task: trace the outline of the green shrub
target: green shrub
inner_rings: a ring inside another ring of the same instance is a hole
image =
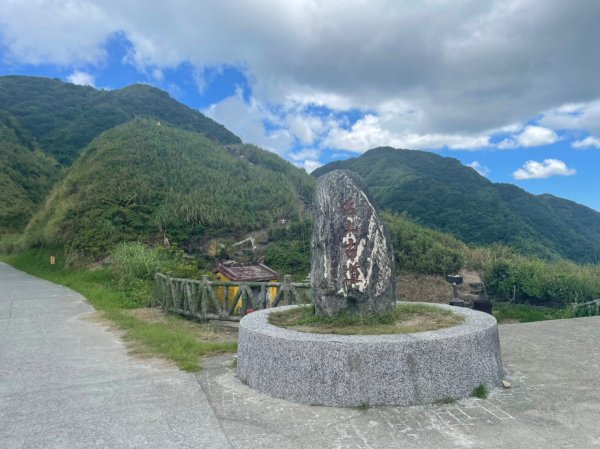
[[[499,247],[488,249],[487,260],[480,259],[480,266],[487,291],[498,299],[512,299],[514,294],[516,300],[568,304],[586,302],[600,297],[600,265],[580,265],[567,261],[552,262],[534,258],[525,257]]]
[[[475,387],[472,391],[471,396],[474,397],[481,399],[486,399],[488,395],[488,391],[485,385],[483,384],[478,385],[480,386]]]
[[[572,318],[574,316],[574,312],[572,308],[556,308],[540,307],[524,304],[514,304],[508,305],[502,304],[494,306],[494,315],[499,323],[508,322],[531,322],[558,319]]]
[[[155,248],[150,248],[139,242],[122,242],[116,246],[110,255],[111,265],[111,272],[121,285],[139,280],[153,280],[157,268],[165,267],[170,262],[165,252]]]
[[[293,222],[286,227],[274,228],[269,231],[269,240],[271,241],[265,253],[265,263],[270,267],[282,274],[290,274],[296,280],[300,281],[305,279],[310,270],[310,244],[312,236],[312,223],[310,219],[306,218]]]
[[[186,257],[183,251],[175,247],[166,248],[156,247],[152,248],[139,242],[122,242],[116,246],[110,254],[111,266],[111,272],[121,286],[141,281],[150,281],[154,279],[154,275],[157,269],[174,277],[197,279],[208,273],[198,268],[194,259]]]
[[[280,275],[287,274],[291,274],[295,280],[303,280],[308,274],[310,270],[310,257],[309,252],[300,241],[294,240],[292,241],[282,241],[276,242],[270,245],[265,254],[265,263],[270,267],[277,271]]]
[[[19,252],[23,249],[23,238],[21,234],[16,234],[10,233],[8,234],[0,235],[0,254],[10,255],[11,254],[15,254]]]
[[[423,227],[411,221],[405,216],[388,213],[383,213],[382,217],[387,225],[394,250],[395,259],[400,270],[409,271],[425,274],[442,275],[458,272],[464,264],[463,252],[466,251],[466,245],[449,235]]]

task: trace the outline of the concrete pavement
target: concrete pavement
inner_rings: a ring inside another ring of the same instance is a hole
[[[231,447],[195,376],[158,361],[140,360],[129,356],[123,344],[115,334],[89,318],[94,311],[82,296],[66,288],[32,277],[0,263],[0,449],[78,448],[82,449],[103,448],[195,448],[218,449]]]
[[[301,449],[484,448],[524,448],[531,449],[600,448],[600,317],[500,326],[503,362],[513,386],[510,390],[497,389],[485,400],[471,398],[451,404],[412,407],[334,408],[299,405],[259,394],[242,384],[231,367],[232,354],[204,360],[205,370],[195,375],[184,373],[162,362],[130,358],[119,337],[88,318],[93,311],[81,296],[68,289],[31,277],[0,263],[0,448],[158,448]]]
[[[197,375],[217,416],[235,448],[272,449],[391,449],[396,448],[443,449],[447,448],[516,449],[600,448],[600,317],[585,318],[499,326],[503,361],[513,388],[494,390],[486,400],[471,398],[452,404],[410,407],[380,407],[364,409],[345,409],[299,405],[259,394],[239,382],[228,360],[231,355],[204,361],[205,370]]]

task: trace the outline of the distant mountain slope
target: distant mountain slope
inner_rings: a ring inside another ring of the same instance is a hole
[[[302,208],[304,196],[312,191],[314,180],[299,169],[264,150],[240,147],[226,148],[199,134],[160,124],[155,120],[139,118],[107,131],[90,143],[62,181],[57,184],[43,208],[33,219],[26,230],[26,238],[31,243],[63,246],[88,254],[101,254],[121,240],[150,239],[164,235],[175,241],[183,241],[207,234],[214,235],[239,233],[262,228],[272,224],[280,218],[296,218]],[[268,164],[276,164],[274,170]]]
[[[58,178],[60,171],[60,166],[54,159],[38,150],[24,131],[20,128],[16,119],[5,112],[0,110],[0,233],[22,231],[37,208],[43,201],[53,184]]]
[[[564,257],[583,262],[597,261],[600,257],[600,213],[571,201],[547,195],[532,195],[513,185],[492,183],[472,169],[464,166],[456,159],[443,157],[427,152],[386,148],[377,148],[369,151],[357,158],[331,163],[314,171],[313,176],[319,176],[334,169],[346,169],[354,171],[365,179],[378,206],[396,212],[405,212],[419,223],[447,232],[468,243],[483,244],[499,242],[511,245],[526,253],[548,258]]]
[[[240,139],[221,125],[200,113],[174,100],[165,92],[147,85],[135,85],[112,91],[95,89],[91,87],[69,84],[57,79],[19,76],[0,76],[0,108],[8,112],[17,118],[22,126],[40,145],[41,149],[54,157],[63,165],[70,165],[84,147],[102,132],[128,121],[137,116],[153,117],[183,129],[198,132],[223,144],[234,144],[241,143]]]

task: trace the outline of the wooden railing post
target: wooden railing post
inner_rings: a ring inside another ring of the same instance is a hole
[[[160,292],[160,275],[158,267],[155,271],[154,280],[155,281],[154,286],[154,296],[151,303],[151,306],[154,307],[158,304],[160,304],[160,298],[159,300]]]
[[[291,297],[290,299],[291,293],[291,275],[284,275],[283,284],[282,288],[283,290],[284,305],[290,305],[291,303]]]

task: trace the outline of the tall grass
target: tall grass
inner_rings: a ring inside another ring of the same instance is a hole
[[[122,285],[140,280],[152,280],[157,269],[172,265],[172,258],[168,256],[166,252],[156,248],[150,248],[139,242],[122,242],[115,247],[110,254],[111,266],[110,270],[117,281]]]

